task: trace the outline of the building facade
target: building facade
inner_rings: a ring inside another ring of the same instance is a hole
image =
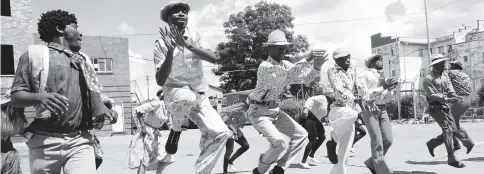
[[[32,26],[32,0],[2,0],[1,3],[1,81],[0,85],[1,93],[2,94],[11,87],[16,67],[21,54],[27,50],[28,45],[33,43]]]
[[[222,108],[222,102],[224,94],[223,93],[223,89],[222,89],[218,87],[212,86],[214,85],[209,85],[209,89],[206,93],[205,95],[208,97],[209,97],[211,105],[218,111],[220,112]]]

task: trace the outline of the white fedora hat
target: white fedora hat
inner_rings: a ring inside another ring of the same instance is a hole
[[[338,48],[333,51],[333,58],[336,59],[337,59],[351,55],[349,50],[348,49],[343,47],[344,48]]]
[[[443,61],[449,60],[449,58],[447,58],[441,54],[433,54],[431,60],[431,64],[429,65],[430,67],[434,65]]]
[[[287,40],[284,32],[280,30],[275,30],[271,32],[268,37],[268,41],[262,45],[265,45],[263,46],[272,45],[292,45]]]

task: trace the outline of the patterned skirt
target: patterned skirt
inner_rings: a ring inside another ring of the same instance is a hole
[[[128,160],[127,164],[129,168],[134,169],[138,168],[141,164],[146,166],[146,170],[150,171],[157,170],[158,166],[161,162],[166,162],[171,163],[175,161],[175,157],[169,154],[165,151],[166,138],[162,136],[161,132],[159,130],[146,125],[147,132],[145,136],[142,136],[140,131],[133,136],[128,149]]]
[[[9,138],[2,138],[1,143],[1,174],[22,174],[20,163],[21,163],[20,158],[19,152],[14,148],[12,143]]]

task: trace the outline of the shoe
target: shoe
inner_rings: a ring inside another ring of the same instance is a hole
[[[337,144],[336,145],[334,141],[329,141],[326,143],[327,151],[327,155],[329,159],[332,164],[337,164],[338,162],[338,160],[336,152],[336,148]]]
[[[434,152],[434,148],[431,147],[428,141],[426,144],[429,152],[432,157],[435,157]]]
[[[285,170],[284,172],[284,169],[276,165],[277,166],[274,166],[273,170],[270,172],[273,174],[284,174]]]
[[[467,154],[469,154],[472,150],[475,144],[472,144],[471,146],[467,148]]]
[[[319,161],[314,158],[310,157],[308,157],[309,165],[311,165],[315,166],[319,163],[321,163]]]
[[[376,171],[368,166],[366,163],[366,160],[364,163],[367,168],[369,169],[372,174],[376,174]]]
[[[252,173],[255,174],[261,174],[258,170],[257,166],[256,168],[253,169]]]
[[[452,162],[447,164],[449,165],[456,168],[464,168],[465,166],[466,165],[458,161],[455,161],[457,162]]]
[[[302,168],[307,169],[311,169],[311,167],[307,162],[305,163],[301,162],[300,164]]]
[[[233,164],[230,164],[228,165],[229,171],[234,172],[238,171],[237,170]]]

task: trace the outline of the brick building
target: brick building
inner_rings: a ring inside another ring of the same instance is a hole
[[[130,132],[131,126],[131,108],[130,85],[129,57],[128,52],[128,39],[119,37],[84,36],[82,43],[82,51],[90,56],[95,65],[100,81],[103,85],[102,93],[116,101],[114,108],[119,112],[118,124],[105,126],[101,131],[95,133],[102,136],[118,133],[122,134]],[[39,34],[34,34],[32,30],[32,0],[2,0],[1,33],[2,54],[1,57],[1,90],[2,94],[11,87],[13,76],[21,54],[27,51],[28,45],[35,44],[44,44],[39,38]],[[31,106],[25,110],[29,120],[33,120],[33,108]]]

